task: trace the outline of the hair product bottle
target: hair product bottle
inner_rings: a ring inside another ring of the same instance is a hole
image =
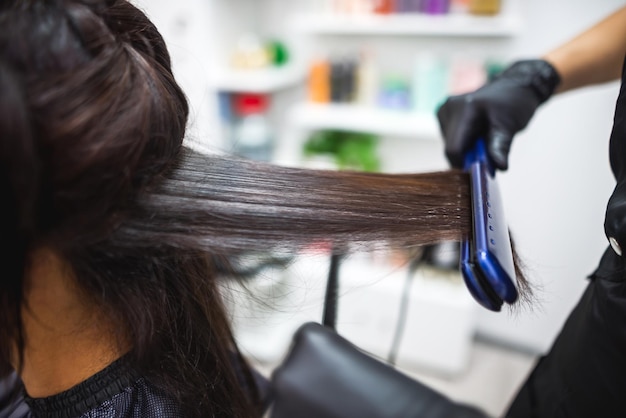
[[[430,114],[434,114],[438,106],[444,101],[448,91],[449,73],[449,69],[446,62],[440,57],[428,52],[422,52],[415,58],[415,66],[412,85],[413,91],[413,110],[419,113]]]
[[[423,0],[396,0],[395,11],[399,13],[417,13],[421,11],[422,3]]]
[[[377,67],[372,53],[368,50],[363,50],[360,59],[358,66],[357,77],[356,100],[359,105],[369,107],[373,107],[375,104],[378,91],[378,84],[379,84]]]
[[[447,14],[449,10],[449,0],[423,0],[422,5],[422,12],[429,14]]]
[[[382,14],[389,14],[394,12],[395,10],[394,0],[374,0],[374,7],[373,9],[375,13]]]
[[[314,103],[328,103],[330,100],[330,65],[328,60],[319,58],[313,61],[310,68],[308,84],[309,100]]]
[[[248,158],[261,161],[270,161],[272,156],[273,142],[273,137],[271,128],[266,114],[268,106],[268,99],[265,95],[251,94],[242,94],[234,96],[233,106],[236,119],[233,134],[234,143],[233,146],[233,152],[238,155]]]
[[[494,15],[499,13],[501,8],[501,4],[500,0],[471,0],[469,6],[469,10],[471,14],[484,15]]]

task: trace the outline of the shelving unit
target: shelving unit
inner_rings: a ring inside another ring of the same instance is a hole
[[[282,68],[270,68],[254,70],[242,70],[224,69],[217,72],[212,81],[212,84],[215,90],[219,91],[235,93],[254,93],[267,94],[277,92],[284,89],[298,85],[304,81],[306,77],[306,70],[299,66],[290,66]]]
[[[422,140],[442,140],[437,122],[434,116],[410,112],[388,110],[344,104],[330,104],[326,105],[320,104],[302,103],[295,106],[289,114],[289,119],[294,126],[303,130],[332,129],[371,133],[383,136],[396,136],[410,138],[418,138]]]
[[[302,14],[295,17],[291,26],[293,30],[300,33],[338,35],[412,35],[416,36],[449,37],[467,36],[474,37],[510,37],[519,32],[522,26],[521,20],[517,15],[507,14],[491,17],[485,17],[462,15],[446,15],[438,16],[418,14],[380,15],[358,15]]]
[[[432,40],[434,45],[443,50],[444,55],[450,53],[449,44],[463,38],[467,42],[488,42],[501,47],[522,30],[523,22],[515,2],[507,2],[506,6],[498,16],[476,16],[465,14],[431,15],[416,13],[382,15],[370,14],[333,14],[325,12],[294,13],[288,27],[295,34],[309,39],[310,43],[332,48],[344,41],[352,45],[361,38],[366,42],[376,41],[390,43],[403,37],[405,46],[409,37],[417,39],[416,48],[422,48]],[[287,115],[289,123],[296,131],[288,130],[290,135],[296,132],[305,135],[312,130],[335,129],[374,133],[382,137],[395,137],[410,138],[422,141],[441,141],[441,134],[435,116],[411,111],[392,111],[355,105],[329,103],[325,105],[307,103],[295,104]],[[286,140],[301,142],[292,136]]]

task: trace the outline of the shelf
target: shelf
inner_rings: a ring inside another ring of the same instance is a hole
[[[318,34],[353,35],[401,35],[436,36],[509,37],[517,34],[521,28],[521,20],[518,16],[504,14],[493,17],[462,15],[450,15],[432,16],[417,14],[389,15],[306,15],[298,15],[294,20],[292,29],[299,32]]]
[[[219,71],[213,80],[213,84],[216,90],[227,92],[242,93],[258,93],[263,94],[270,93],[298,85],[306,79],[306,71],[298,67],[287,67],[283,68],[271,68],[255,70],[236,70],[230,69]]]
[[[307,129],[334,129],[361,132],[367,132],[383,136],[396,136],[432,140],[440,140],[441,136],[438,124],[434,116],[419,114],[408,111],[395,111],[349,105],[341,105],[335,104],[329,105],[311,104],[307,103],[295,106],[292,110],[290,116],[290,122],[297,127]]]

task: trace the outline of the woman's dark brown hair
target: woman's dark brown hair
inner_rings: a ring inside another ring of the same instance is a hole
[[[4,0],[0,7],[0,185],[3,196],[0,230],[4,271],[0,280],[0,365],[7,372],[14,346],[19,354],[24,346],[20,312],[23,303],[24,275],[32,249],[45,245],[67,260],[85,297],[105,311],[120,329],[120,336],[132,342],[131,360],[151,383],[179,401],[190,416],[249,417],[256,408],[254,390],[246,391],[233,366],[232,353],[237,351],[219,291],[217,265],[246,251],[295,250],[318,239],[347,250],[355,244],[372,245],[382,242],[405,247],[459,239],[470,230],[469,188],[467,175],[456,171],[414,175],[393,175],[299,170],[261,164],[228,157],[196,154],[182,146],[188,111],[185,97],[172,76],[169,56],[161,36],[144,14],[125,0]]]

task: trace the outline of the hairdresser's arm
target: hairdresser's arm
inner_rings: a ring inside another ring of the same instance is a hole
[[[602,83],[618,79],[621,74],[622,65],[626,51],[626,7],[623,7],[591,28],[546,54],[543,58],[554,66],[561,78],[561,82],[557,88],[556,93],[563,92],[590,85]]]
[[[484,138],[487,144],[487,150],[492,161],[498,169],[504,170],[508,169],[508,156],[514,136],[526,127],[538,107],[556,93],[613,80],[619,77],[626,48],[626,6],[573,39],[543,56],[542,59],[521,61],[515,63],[492,81],[474,92],[449,98],[437,112],[446,147],[446,155],[453,166],[462,167],[464,156],[478,137]]]

